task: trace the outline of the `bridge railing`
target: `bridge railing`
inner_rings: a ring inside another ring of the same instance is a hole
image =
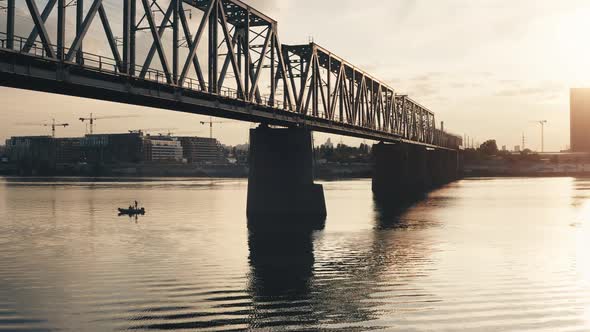
[[[88,52],[77,52],[77,62],[64,62],[72,66],[80,66],[85,68],[119,76],[127,74],[121,70],[120,66],[127,64],[119,62],[112,58]],[[12,51],[53,61],[56,60],[49,55],[44,47],[36,42],[30,43],[27,38],[15,35],[13,41],[13,47]],[[232,99],[239,99],[238,90],[227,87],[223,87],[216,93],[211,93],[207,82],[203,83],[192,77],[186,77],[182,85],[182,88],[198,92],[220,96]],[[164,71],[152,68],[148,68],[145,73],[143,80],[161,84],[173,85],[168,82]],[[261,96],[260,99],[253,99],[251,103],[263,106],[287,110],[285,103],[275,100],[273,105],[269,97]],[[4,32],[0,32],[0,48],[7,49],[7,34]],[[141,66],[136,65],[131,68],[138,72],[143,69]],[[50,47],[57,52],[57,45],[51,44]],[[64,53],[68,52],[70,48],[64,48]],[[137,76],[133,79],[140,79]]]

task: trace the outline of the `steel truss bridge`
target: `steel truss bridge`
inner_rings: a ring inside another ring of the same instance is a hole
[[[6,28],[0,35],[0,85],[132,104],[282,126],[299,126],[318,131],[388,142],[404,142],[437,148],[458,149],[462,144],[461,138],[436,128],[435,114],[407,96],[398,94],[393,88],[314,43],[303,45],[285,45],[280,43],[276,21],[239,0],[117,0],[118,5],[102,0],[0,0],[4,10]],[[97,44],[96,39],[103,39],[103,44]]]

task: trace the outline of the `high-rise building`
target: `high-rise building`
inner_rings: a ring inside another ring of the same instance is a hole
[[[570,90],[570,132],[571,152],[590,152],[590,88],[574,88]]]

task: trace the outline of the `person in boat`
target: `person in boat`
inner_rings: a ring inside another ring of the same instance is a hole
[[[135,200],[134,204],[135,202],[135,209],[138,209],[138,201]]]

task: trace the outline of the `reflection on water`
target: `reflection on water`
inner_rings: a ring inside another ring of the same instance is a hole
[[[566,178],[544,179],[476,179],[457,182],[430,194],[425,200],[401,209],[373,199],[368,180],[324,182],[329,215],[323,226],[294,230],[285,226],[298,221],[274,220],[274,228],[249,227],[245,215],[246,182],[242,180],[197,179],[147,179],[143,180],[41,179],[0,178],[0,331],[28,330],[106,331],[113,330],[239,330],[243,329],[318,330],[467,331],[590,331],[590,195],[590,180]],[[116,208],[134,200],[141,201],[149,213],[137,219],[117,216]],[[250,226],[263,224],[250,220]]]

